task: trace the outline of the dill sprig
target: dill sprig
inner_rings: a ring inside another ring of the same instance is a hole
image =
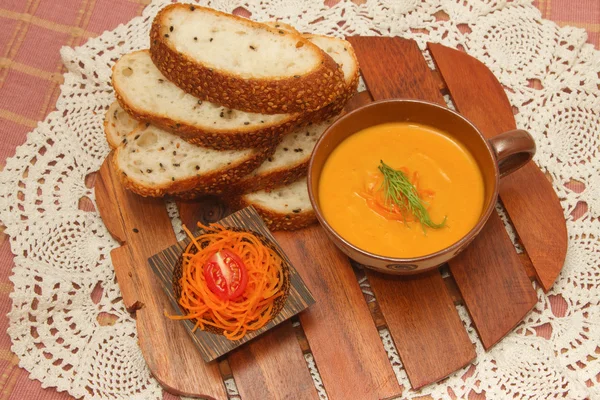
[[[437,229],[442,228],[446,224],[447,215],[441,223],[437,224],[432,221],[426,207],[428,204],[420,198],[417,189],[410,181],[407,175],[402,170],[395,170],[380,160],[379,171],[383,174],[384,180],[382,184],[386,201],[395,205],[401,212],[406,223],[406,213],[413,214],[421,224],[425,233],[425,227]]]

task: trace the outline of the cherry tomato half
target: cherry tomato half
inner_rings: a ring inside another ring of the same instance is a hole
[[[235,300],[243,294],[248,282],[248,277],[246,267],[241,259],[234,252],[225,249],[215,253],[209,258],[204,266],[204,276],[209,290],[223,300]]]

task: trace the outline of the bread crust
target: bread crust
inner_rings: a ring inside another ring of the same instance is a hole
[[[113,66],[112,83],[115,92],[115,96],[120,106],[136,120],[152,124],[177,135],[189,143],[218,150],[235,150],[258,147],[263,148],[271,147],[274,143],[278,143],[282,137],[296,126],[306,122],[311,118],[313,114],[303,114],[299,113],[291,114],[281,122],[274,124],[270,124],[261,129],[247,128],[227,130],[216,130],[200,126],[187,124],[182,121],[169,118],[134,106],[132,101],[128,101],[126,91],[122,89],[115,77],[115,67],[118,63]]]
[[[348,43],[348,50],[355,61],[356,67],[350,84],[345,84],[342,93],[331,103],[313,112],[288,114],[288,118],[277,124],[271,124],[258,130],[254,128],[226,130],[214,130],[207,127],[186,124],[182,121],[173,119],[135,107],[127,98],[124,91],[114,78],[114,66],[112,83],[115,90],[115,95],[120,106],[134,118],[142,122],[148,122],[177,135],[191,144],[212,148],[218,150],[234,150],[255,147],[269,147],[295,128],[302,127],[309,123],[319,123],[340,113],[350,97],[355,94],[358,85],[359,77],[358,62],[350,44]],[[314,35],[304,35],[309,38]]]
[[[344,82],[350,82],[344,85],[344,89],[339,97],[335,99],[335,101],[320,109],[314,112],[314,115],[311,117],[313,121],[323,121],[340,114],[348,101],[357,91],[360,75],[358,60],[351,44],[344,40],[347,45],[347,50],[354,62],[355,69],[350,80]],[[304,34],[303,36],[308,39],[312,37],[317,37],[322,35]]]
[[[261,190],[268,190],[273,189],[293,183],[307,174],[311,151],[305,159],[293,165],[279,168],[267,173],[255,175],[249,175],[232,184],[226,192],[235,195],[253,192]],[[312,118],[318,123],[336,116],[340,114],[350,97],[355,93],[358,82],[358,72],[354,83],[347,89],[347,94],[337,99],[337,101],[326,107],[313,113]],[[304,123],[299,128],[308,124]]]
[[[258,148],[270,147],[280,142],[284,135],[311,123],[320,123],[339,114],[343,109],[345,105],[355,92],[358,81],[358,76],[353,89],[349,88],[332,103],[318,110],[308,113],[300,114],[290,114],[290,118],[279,124],[266,127],[262,129],[250,130],[210,131],[197,126],[185,124],[185,123],[144,111],[130,105],[120,93],[117,85],[114,86],[116,98],[120,106],[135,119],[141,122],[149,123],[174,134],[180,137],[187,142],[196,145],[211,148],[217,150],[237,150],[249,148]]]
[[[345,84],[342,93],[333,102],[318,110],[314,111],[304,120],[300,121],[299,127],[311,122],[318,123],[334,117],[341,113],[349,99],[355,94],[356,94],[360,77],[360,71],[357,57],[350,43],[346,41],[344,41],[347,45],[347,50],[354,61],[355,68],[353,72],[352,77],[349,81],[344,81],[349,83]],[[322,35],[302,34],[306,38],[317,37]]]
[[[291,118],[280,124],[272,125],[262,129],[245,131],[246,130],[214,131],[204,129],[200,127],[183,123],[164,116],[158,115],[138,109],[130,105],[124,97],[119,93],[119,89],[115,86],[115,93],[117,100],[123,109],[135,119],[149,123],[177,135],[189,143],[200,146],[207,147],[217,150],[237,150],[256,147],[263,148],[270,147],[279,142],[283,136],[299,124],[303,123],[301,114],[291,114]]]
[[[316,222],[317,221],[316,216],[313,210],[301,212],[302,213],[279,213],[263,207],[255,203],[247,201],[243,196],[232,196],[223,199],[229,207],[235,210],[239,210],[251,205],[252,205],[263,219],[265,223],[271,231],[283,230],[290,231],[302,229]]]
[[[227,192],[235,195],[262,190],[268,190],[273,189],[293,183],[307,174],[310,157],[310,154],[306,159],[296,164],[289,167],[284,167],[265,174],[247,176],[234,183]],[[356,92],[359,79],[359,71],[358,67],[351,82],[347,87],[344,94],[336,99],[336,101],[325,107],[312,113],[308,119],[311,122],[318,123],[337,116],[342,113],[343,109],[348,101]],[[302,122],[297,128],[308,125],[308,122]]]
[[[232,184],[225,193],[232,195],[238,195],[263,190],[269,190],[290,184],[305,176],[306,176],[310,157],[292,166],[281,168],[265,174],[259,175],[249,175]]]
[[[221,194],[233,183],[242,178],[254,170],[267,158],[274,153],[276,145],[265,149],[258,150],[249,157],[236,163],[212,172],[184,179],[178,180],[162,185],[156,185],[151,187],[136,180],[128,175],[120,169],[117,160],[117,154],[124,148],[118,147],[111,154],[113,166],[118,173],[122,184],[128,189],[144,197],[162,197],[166,195],[170,195],[184,199],[194,199],[206,195],[217,195]]]
[[[267,25],[202,7],[183,4],[172,4],[162,9],[154,19],[150,33],[150,51],[153,62],[164,75],[183,90],[197,97],[231,108],[251,112],[269,114],[304,112],[315,111],[331,103],[344,92],[345,83],[342,70],[330,56],[296,32],[275,29]],[[198,10],[237,20],[241,23],[264,29],[279,35],[291,35],[304,46],[309,46],[321,55],[321,64],[314,70],[304,75],[297,77],[277,79],[253,78],[242,78],[233,74],[204,66],[185,54],[177,51],[168,40],[169,25],[161,21],[174,8],[184,8]]]

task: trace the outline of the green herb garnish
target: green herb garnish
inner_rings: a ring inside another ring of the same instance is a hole
[[[379,171],[383,174],[384,180],[381,187],[383,188],[386,202],[396,206],[402,214],[406,223],[406,213],[412,214],[420,222],[424,232],[426,227],[437,229],[442,228],[446,224],[447,215],[440,224],[434,223],[431,219],[428,210],[426,209],[427,203],[421,199],[416,188],[410,181],[407,175],[402,170],[395,170],[380,160]]]

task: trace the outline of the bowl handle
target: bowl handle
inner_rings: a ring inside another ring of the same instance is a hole
[[[532,159],[536,150],[536,145],[534,140],[530,134],[524,130],[513,130],[500,134],[488,140],[495,154],[498,167],[501,178],[519,169]]]

